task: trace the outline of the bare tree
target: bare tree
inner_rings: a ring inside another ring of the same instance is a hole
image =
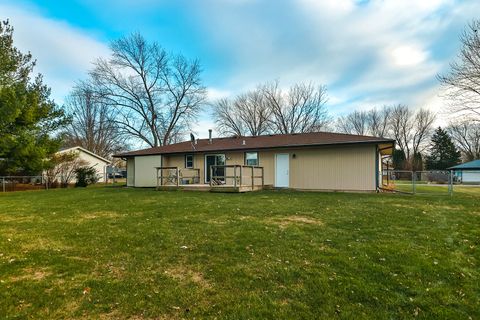
[[[284,134],[313,132],[322,130],[327,124],[330,119],[325,104],[327,100],[327,92],[325,86],[314,86],[312,83],[308,84],[302,83],[293,85],[288,91],[284,91],[279,88],[278,82],[264,85],[262,89],[264,96],[273,116],[270,123],[273,132]]]
[[[368,124],[369,116],[368,112],[364,111],[355,111],[343,116],[338,118],[336,126],[338,131],[349,134],[363,135],[367,134],[368,128]]]
[[[397,105],[391,110],[390,123],[390,134],[396,141],[398,146],[404,153],[407,160],[412,160],[414,155],[419,154],[423,151],[430,136],[435,118],[434,114],[428,110],[424,109],[420,109],[415,112],[411,111],[407,106],[401,105]]]
[[[390,120],[391,108],[387,106],[380,109],[374,108],[368,111],[355,111],[343,116],[339,117],[336,122],[336,130],[343,133],[361,135],[368,135],[380,137],[384,137],[388,135],[389,125]]]
[[[460,38],[462,44],[462,48],[459,54],[458,61],[451,62],[451,70],[449,74],[438,76],[439,81],[447,88],[447,96],[450,98],[453,111],[472,116],[476,121],[480,121],[480,20],[474,20],[466,29],[463,33]]]
[[[260,88],[238,96],[232,100],[222,99],[213,104],[213,114],[219,132],[224,135],[246,136],[244,135],[256,136],[264,134],[268,132],[269,128],[268,126],[271,112]]]
[[[111,45],[112,56],[109,60],[99,59],[95,62],[95,66],[90,74],[95,92],[107,104],[113,107],[117,112],[115,122],[124,135],[141,141],[152,147],[169,144],[178,140],[189,128],[191,122],[195,120],[206,98],[206,90],[200,79],[201,69],[198,60],[189,61],[181,55],[174,55],[168,54],[156,43],[149,43],[140,34],[136,33],[115,41]]]
[[[388,135],[388,131],[390,127],[390,118],[392,110],[389,106],[384,106],[380,109],[375,108],[371,109],[368,113],[368,133],[373,136],[380,137],[385,137]]]
[[[110,158],[112,154],[126,149],[126,142],[115,122],[116,115],[116,111],[106,104],[99,98],[88,84],[83,82],[77,85],[73,92],[66,98],[66,108],[72,117],[72,121],[68,126],[66,130],[65,144],[67,147],[80,146],[101,156],[106,158]]]
[[[465,161],[471,161],[476,159],[480,159],[480,124],[473,121],[465,120],[464,121],[456,122],[451,123],[447,129],[448,132],[460,150]]]

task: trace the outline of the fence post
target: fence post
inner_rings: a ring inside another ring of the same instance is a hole
[[[413,194],[417,193],[416,192],[416,172],[414,171],[412,171],[412,184]]]
[[[3,192],[7,192],[6,191],[5,176],[4,178],[3,176],[2,180]]]
[[[452,196],[453,194],[453,176],[452,174],[453,170],[450,170],[449,173],[449,195]]]

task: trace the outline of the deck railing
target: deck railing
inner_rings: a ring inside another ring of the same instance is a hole
[[[163,167],[155,167],[156,171],[156,175],[157,187],[164,186],[177,186],[185,184],[195,184],[199,183],[200,177],[200,169],[195,168],[191,168],[179,169],[179,167],[169,166]]]
[[[236,188],[251,187],[252,191],[256,187],[264,187],[264,168],[259,166],[237,165],[214,165],[210,167],[210,187],[228,186]]]

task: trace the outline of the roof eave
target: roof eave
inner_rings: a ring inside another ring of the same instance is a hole
[[[368,144],[373,144],[390,143],[395,144],[395,140],[391,139],[383,139],[385,140],[371,141],[351,141],[331,143],[309,144],[284,145],[282,146],[254,147],[250,148],[240,147],[230,148],[211,150],[196,150],[186,151],[164,152],[156,152],[141,154],[125,154],[113,155],[113,157],[118,158],[128,158],[138,156],[161,155],[174,154],[197,153],[206,153],[224,151],[241,151],[256,150],[275,149],[292,148],[315,147],[327,146],[342,145]]]

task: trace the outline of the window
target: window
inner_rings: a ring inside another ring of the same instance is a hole
[[[246,152],[245,155],[245,164],[247,165],[256,166],[259,164],[258,157],[258,152]]]
[[[185,156],[185,168],[192,168],[194,167],[194,163],[193,158],[194,158],[192,154],[188,154],[186,155]]]

